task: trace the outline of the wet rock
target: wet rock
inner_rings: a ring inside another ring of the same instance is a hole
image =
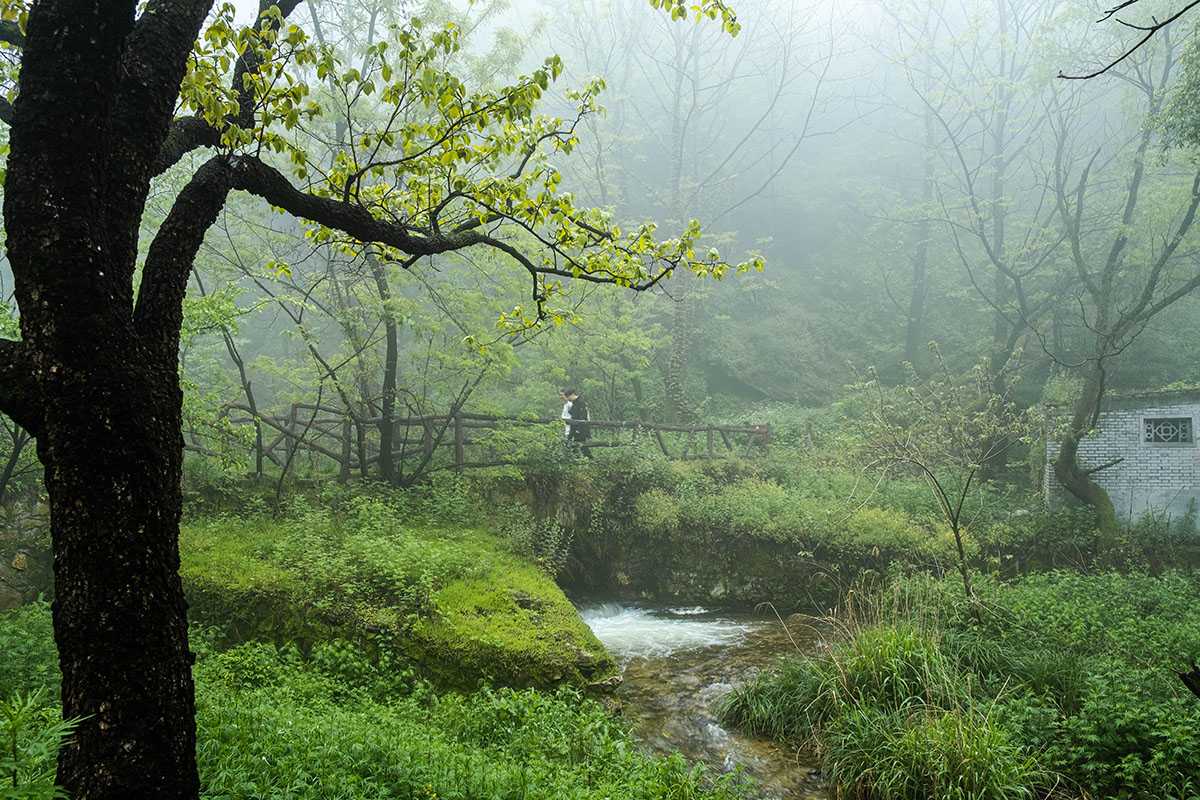
[[[574,646],[574,663],[583,675],[591,675],[602,661],[597,655],[579,646]]]
[[[23,604],[24,599],[22,593],[18,591],[1,578],[0,579],[0,611],[15,608]]]
[[[50,560],[48,554],[18,550],[10,557],[4,557],[0,562],[0,610],[14,608],[35,599],[40,595],[48,595],[52,588],[52,579],[49,566]]]
[[[600,680],[588,684],[588,688],[594,691],[601,692],[611,692],[616,690],[622,683],[624,678],[619,674],[612,674]]]
[[[706,705],[712,706],[714,702],[718,700],[733,690],[733,684],[725,682],[718,682],[707,685],[700,690],[700,701]]]

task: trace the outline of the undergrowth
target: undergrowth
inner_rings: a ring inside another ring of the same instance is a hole
[[[1194,611],[1200,588],[1196,577],[1172,573],[1157,578],[1144,575],[1050,573],[1029,576],[1011,583],[980,577],[976,588],[983,608],[982,623],[976,623],[956,582],[922,577],[904,579],[866,596],[855,594],[837,617],[824,623],[828,644],[817,653],[792,657],[728,695],[721,716],[731,725],[815,751],[834,785],[847,796],[887,800],[983,800],[1031,797],[1068,797],[1195,800],[1200,794],[1200,703],[1172,673],[1200,652],[1200,620]]]
[[[345,641],[322,642],[305,655],[294,647],[254,641],[224,651],[215,648],[220,632],[194,628],[191,642],[199,657],[195,671],[197,691],[198,756],[203,796],[207,800],[596,800],[732,800],[747,796],[739,777],[714,775],[677,757],[662,758],[642,754],[621,724],[599,704],[565,688],[551,694],[534,690],[484,689],[470,694],[437,692],[417,677]],[[18,653],[0,674],[0,714],[0,739],[16,731],[20,765],[0,788],[3,800],[45,800],[53,795],[54,754],[62,729],[53,692],[58,679],[50,653],[48,607],[41,603],[18,612],[0,612],[0,651]],[[5,708],[22,703],[20,728],[8,725]],[[9,769],[8,755],[0,752],[0,771]],[[20,651],[5,649],[19,642],[26,644]]]

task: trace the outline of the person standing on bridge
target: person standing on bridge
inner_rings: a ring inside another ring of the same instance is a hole
[[[571,412],[572,406],[571,395],[575,393],[575,390],[571,388],[564,388],[560,390],[560,397],[563,401],[563,405],[561,414],[561,418],[564,422],[564,440],[569,442],[571,437],[571,421],[572,417]]]
[[[568,392],[570,421],[569,426],[568,440],[575,446],[579,447],[585,456],[590,458],[592,455],[586,443],[591,438],[590,419],[590,412],[585,401],[576,390],[569,388]]]

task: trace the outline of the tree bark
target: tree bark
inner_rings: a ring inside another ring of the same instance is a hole
[[[13,117],[4,203],[7,244],[21,316],[22,348],[33,384],[3,410],[37,406],[37,442],[49,498],[55,584],[53,618],[62,674],[63,714],[84,719],[60,752],[57,781],[76,800],[131,798],[196,798],[199,790],[194,751],[194,706],[184,598],[178,572],[179,482],[182,462],[181,399],[177,370],[178,334],[161,329],[143,338],[130,316],[138,227],[151,176],[143,155],[157,149],[166,131],[190,47],[209,3],[152,3],[135,25],[136,2],[44,2],[32,6]],[[126,44],[136,39],[143,47],[132,61]]]
[[[167,369],[110,358],[52,392],[45,434],[38,439],[50,498],[56,593],[53,616],[63,678],[62,695],[64,717],[87,717],[61,751],[57,781],[77,800],[108,798],[195,798],[198,794],[191,657],[187,639],[186,606],[178,573],[179,487],[182,466],[181,395],[174,363]]]
[[[1100,529],[1107,533],[1114,533],[1118,526],[1115,508],[1106,490],[1094,481],[1078,462],[1078,452],[1081,441],[1093,427],[1097,418],[1105,389],[1105,375],[1103,365],[1097,362],[1090,370],[1083,387],[1073,406],[1070,425],[1061,442],[1060,449],[1053,464],[1054,473],[1059,482],[1076,498],[1094,509]]]
[[[398,372],[398,330],[391,303],[392,296],[385,265],[369,253],[367,258],[381,303],[381,311],[385,332],[385,352],[384,371],[381,398],[380,445],[379,461],[381,478],[390,483],[396,482],[397,476],[394,461],[395,410]]]

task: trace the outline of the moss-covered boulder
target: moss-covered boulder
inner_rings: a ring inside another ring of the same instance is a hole
[[[220,626],[231,643],[256,639],[295,643],[304,648],[318,641],[338,638],[399,651],[437,685],[470,689],[482,682],[519,687],[549,687],[565,683],[592,690],[610,686],[619,670],[553,580],[532,564],[510,552],[499,538],[479,530],[453,531],[392,524],[385,513],[341,520],[325,513],[311,513],[289,521],[223,518],[185,524],[181,537],[182,573],[194,622]]]
[[[566,683],[597,689],[608,687],[617,673],[614,662],[555,584],[530,565],[516,564],[503,574],[454,581],[435,594],[436,613],[418,619],[404,649],[441,683],[468,687],[483,675],[509,685],[549,686]]]

